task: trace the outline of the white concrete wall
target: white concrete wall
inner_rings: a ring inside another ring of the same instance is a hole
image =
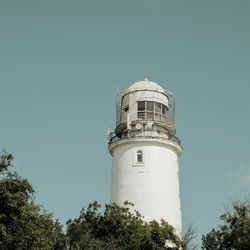
[[[112,156],[113,154],[112,173],[111,201],[121,205],[127,200],[134,203],[136,209],[144,216],[146,221],[149,221],[154,219],[158,221],[162,218],[175,227],[178,232],[181,232],[182,225],[181,220],[180,195],[179,186],[178,154],[181,154],[181,148],[169,141],[153,140],[130,140],[122,140],[113,144],[110,149]],[[143,151],[143,164],[140,165],[136,164],[136,153],[139,149]]]

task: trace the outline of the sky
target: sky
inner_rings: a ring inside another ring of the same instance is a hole
[[[246,0],[235,1],[231,0],[126,0],[90,0],[81,1],[51,0],[36,1],[0,0],[0,149],[5,149],[15,155],[15,171],[30,181],[35,190],[36,202],[42,205],[63,223],[68,219],[77,217],[81,209],[96,199],[102,204],[109,203],[110,195],[112,159],[108,152],[107,137],[107,127],[115,128],[115,99],[118,89],[123,90],[132,82],[144,79],[146,76],[174,94],[176,98],[176,135],[182,141],[183,153],[179,159],[182,217],[184,227],[191,222],[198,233],[198,237],[208,232],[220,222],[218,217],[224,211],[223,206],[233,200],[249,198],[250,192],[250,161],[249,154],[250,102],[249,98],[250,88],[250,17],[249,13],[250,1]]]

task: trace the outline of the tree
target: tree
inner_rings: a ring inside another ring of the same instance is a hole
[[[191,229],[187,231],[182,240],[175,234],[175,229],[164,220],[159,223],[155,221],[145,222],[139,212],[133,210],[133,204],[127,202],[121,207],[115,204],[105,204],[104,213],[100,212],[101,205],[96,202],[90,203],[87,209],[82,209],[78,218],[67,221],[67,234],[65,235],[58,220],[54,221],[52,218],[52,214],[47,212],[43,207],[34,203],[34,189],[27,179],[22,178],[15,172],[11,171],[13,156],[5,151],[0,153],[0,249],[25,249],[58,250],[69,249],[73,250],[80,249],[110,249],[114,250],[127,249],[143,249],[147,250],[156,249],[181,249],[185,250],[190,249],[189,244],[194,235]]]
[[[185,230],[182,236],[182,245],[181,243],[182,250],[193,250],[197,249],[198,245],[198,244],[193,241],[197,238],[197,234],[194,229],[192,224],[189,224],[185,229]]]
[[[181,245],[180,239],[175,235],[173,227],[163,220],[159,223],[154,221],[147,223],[143,220],[142,216],[137,212],[132,213],[131,208],[132,204],[127,202],[121,207],[115,204],[111,204],[105,205],[105,210],[103,214],[99,212],[101,205],[96,202],[89,204],[87,210],[82,209],[79,218],[67,221],[67,236],[69,244],[69,249],[118,249],[143,249],[147,250],[154,249],[179,249]],[[166,241],[170,242],[174,247],[166,247]]]
[[[4,151],[0,155],[0,173],[1,177],[0,182],[0,249],[63,249],[65,245],[65,237],[62,230],[62,227],[58,221],[54,222],[52,219],[52,214],[47,213],[42,207],[34,204],[34,190],[30,183],[25,179],[21,178],[16,172],[12,172],[8,169],[13,166],[12,164],[13,156]]]
[[[224,213],[219,218],[224,221],[224,225],[219,225],[218,229],[212,229],[212,231],[207,234],[202,236],[202,249],[212,250],[232,250],[230,249],[245,250],[250,249],[250,205],[249,201],[235,201],[231,203],[231,207],[226,207]]]

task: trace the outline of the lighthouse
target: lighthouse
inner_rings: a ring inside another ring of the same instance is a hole
[[[117,94],[116,103],[116,125],[114,133],[109,130],[109,151],[113,158],[112,165],[111,202],[119,205],[123,205],[125,201],[133,202],[135,210],[139,211],[146,221],[157,220],[159,223],[162,218],[175,228],[177,232],[181,233],[182,229],[180,198],[178,157],[182,154],[182,147],[180,141],[175,135],[176,132],[174,120],[175,110],[175,97],[171,92],[166,90],[156,83],[145,78],[143,81],[132,82],[123,92]]]

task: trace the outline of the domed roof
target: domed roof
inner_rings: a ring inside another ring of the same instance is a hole
[[[158,84],[152,81],[150,81],[146,78],[142,81],[138,81],[130,84],[124,91],[124,95],[128,93],[129,92],[141,90],[150,90],[157,91],[163,93],[165,93],[164,89]]]

